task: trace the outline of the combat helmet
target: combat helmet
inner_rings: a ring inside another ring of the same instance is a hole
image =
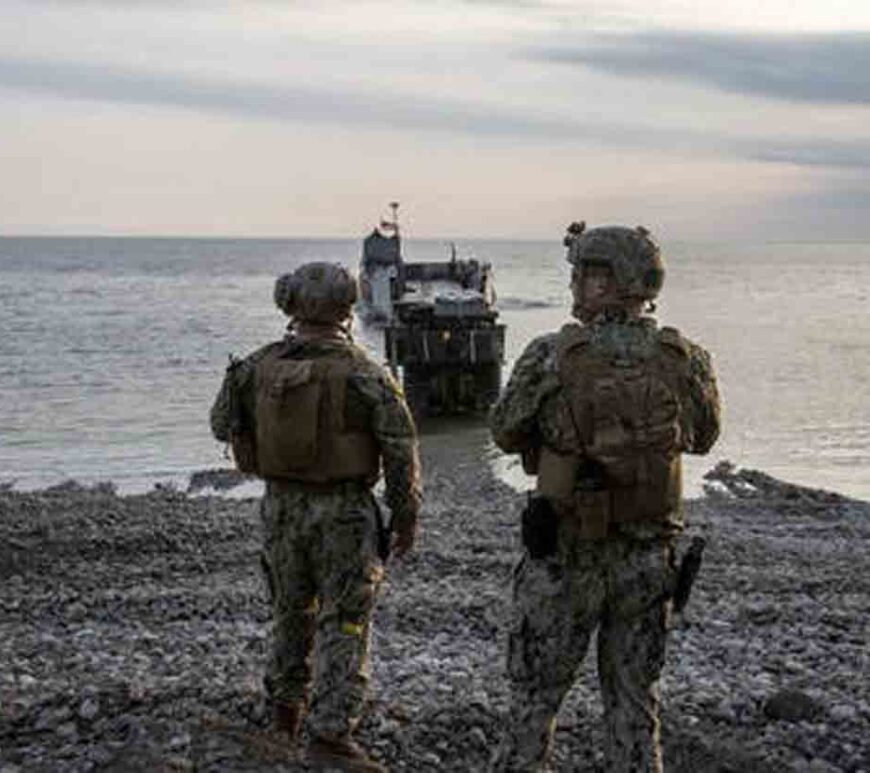
[[[646,228],[639,226],[633,229],[621,226],[605,226],[586,230],[584,222],[575,222],[568,227],[564,242],[568,249],[567,260],[577,268],[591,264],[604,265],[610,268],[622,297],[651,301],[657,296],[663,285],[665,271],[660,249]]]
[[[286,314],[296,320],[325,323],[340,323],[350,317],[353,304],[357,301],[358,291],[356,279],[347,269],[337,263],[313,262],[302,265],[294,271],[278,278],[275,284],[274,293],[275,304]]]

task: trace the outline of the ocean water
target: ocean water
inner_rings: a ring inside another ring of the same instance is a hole
[[[122,491],[144,491],[160,481],[183,485],[194,470],[227,464],[223,448],[209,436],[207,415],[230,353],[241,354],[281,335],[286,321],[270,301],[275,276],[309,260],[335,260],[358,266],[359,240],[247,240],[71,238],[6,238],[0,239],[0,479],[13,482],[17,489],[37,488],[73,478],[86,482],[113,480]],[[687,492],[698,493],[703,472],[720,459],[763,469],[782,478],[870,500],[870,243],[686,244],[665,244],[668,272],[658,312],[661,323],[675,326],[713,352],[725,406],[723,437],[708,457],[687,459]],[[460,256],[474,255],[494,265],[502,319],[509,326],[506,377],[513,361],[532,337],[567,322],[570,301],[563,247],[557,242],[465,241],[457,244]],[[446,241],[405,241],[408,260],[447,259]],[[380,344],[378,331],[356,326],[357,337],[377,355]],[[521,486],[522,475],[492,450],[493,463]]]

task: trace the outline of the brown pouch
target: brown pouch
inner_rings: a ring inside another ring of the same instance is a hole
[[[259,472],[257,463],[256,444],[256,440],[255,435],[251,432],[231,432],[230,444],[232,455],[238,470],[243,473],[252,474],[256,474]]]
[[[589,491],[577,490],[574,494],[574,516],[577,521],[581,538],[594,540],[607,538],[611,507],[610,492],[606,490]]]
[[[540,450],[537,461],[538,484],[537,489],[543,495],[556,502],[570,502],[575,485],[578,460],[574,454],[560,454],[543,445]]]
[[[262,365],[258,372],[258,383],[256,413],[257,439],[257,455],[261,474],[265,477],[293,476],[294,472],[307,469],[314,463],[317,452],[317,434],[322,382],[316,376],[313,362],[309,360],[276,360]]]

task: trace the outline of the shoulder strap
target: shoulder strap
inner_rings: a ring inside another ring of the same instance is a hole
[[[561,328],[558,335],[556,345],[557,375],[563,391],[578,382],[575,375],[568,366],[569,356],[587,346],[591,339],[591,334],[588,329],[575,323],[568,323]],[[578,443],[583,447],[587,446],[590,441],[589,420],[585,415],[577,416],[578,407],[569,389],[564,401]],[[582,452],[578,447],[577,452]]]
[[[316,361],[316,366],[320,370],[322,379],[328,383],[329,407],[329,425],[334,432],[342,432],[345,428],[345,408],[347,388],[347,380],[353,369],[353,358],[339,354],[321,358]]]
[[[659,333],[659,339],[662,344],[672,349],[676,350],[686,358],[690,354],[688,342],[676,328],[670,327],[662,327]]]

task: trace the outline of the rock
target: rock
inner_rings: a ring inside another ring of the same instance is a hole
[[[65,722],[57,727],[56,731],[58,735],[68,740],[78,735],[77,734],[77,728],[75,722]]]
[[[184,733],[172,737],[169,743],[169,748],[174,751],[178,751],[180,749],[188,747],[191,742],[190,734]]]
[[[856,708],[847,704],[837,704],[830,709],[829,714],[830,719],[837,722],[853,722],[858,720],[858,712]]]
[[[61,492],[0,492],[0,546],[8,536],[41,547],[13,566],[0,565],[0,615],[5,621],[0,696],[4,707],[1,760],[25,760],[27,770],[157,770],[165,768],[263,772],[299,769],[288,750],[259,729],[262,672],[270,647],[271,614],[258,568],[260,533],[256,503],[170,493],[122,497],[73,487]],[[867,770],[870,742],[863,730],[870,712],[864,689],[865,612],[870,594],[870,507],[853,502],[848,507],[750,475],[735,485],[742,495],[686,503],[688,522],[710,539],[692,613],[669,638],[663,679],[665,759],[673,770],[815,770],[827,772]],[[360,742],[396,773],[425,770],[485,771],[501,732],[510,697],[504,663],[512,574],[519,551],[518,495],[487,476],[484,445],[473,459],[455,460],[465,441],[455,432],[440,451],[424,437],[426,497],[419,549],[404,562],[390,562],[373,624],[371,704],[359,731]],[[602,767],[601,703],[593,644],[568,695],[556,735],[555,762],[558,770],[593,770]],[[784,685],[804,691],[819,711],[778,710],[775,695]],[[69,621],[65,609],[80,603],[87,626]],[[780,713],[810,719],[772,721]]]
[[[226,490],[239,486],[252,479],[252,476],[244,474],[233,468],[215,468],[194,472],[190,477],[187,491],[193,493],[209,487],[219,491]]]
[[[831,764],[824,760],[819,758],[813,758],[809,763],[808,769],[810,773],[842,773],[841,768]]]
[[[710,714],[712,718],[723,721],[730,722],[736,721],[736,714],[732,704],[729,699],[723,699],[711,709]]]
[[[196,764],[191,760],[185,757],[177,755],[172,755],[166,759],[166,769],[169,771],[187,772],[187,771],[196,771]]]
[[[34,729],[38,731],[45,731],[57,725],[57,720],[55,716],[55,712],[50,708],[46,708],[39,712],[39,713],[34,724]]]
[[[87,697],[81,703],[78,710],[78,716],[85,721],[92,721],[99,713],[100,707],[98,701],[91,697]]]
[[[805,693],[797,690],[782,690],[767,698],[763,707],[765,715],[774,720],[783,720],[791,722],[810,720],[816,717],[821,711],[821,704]]]

